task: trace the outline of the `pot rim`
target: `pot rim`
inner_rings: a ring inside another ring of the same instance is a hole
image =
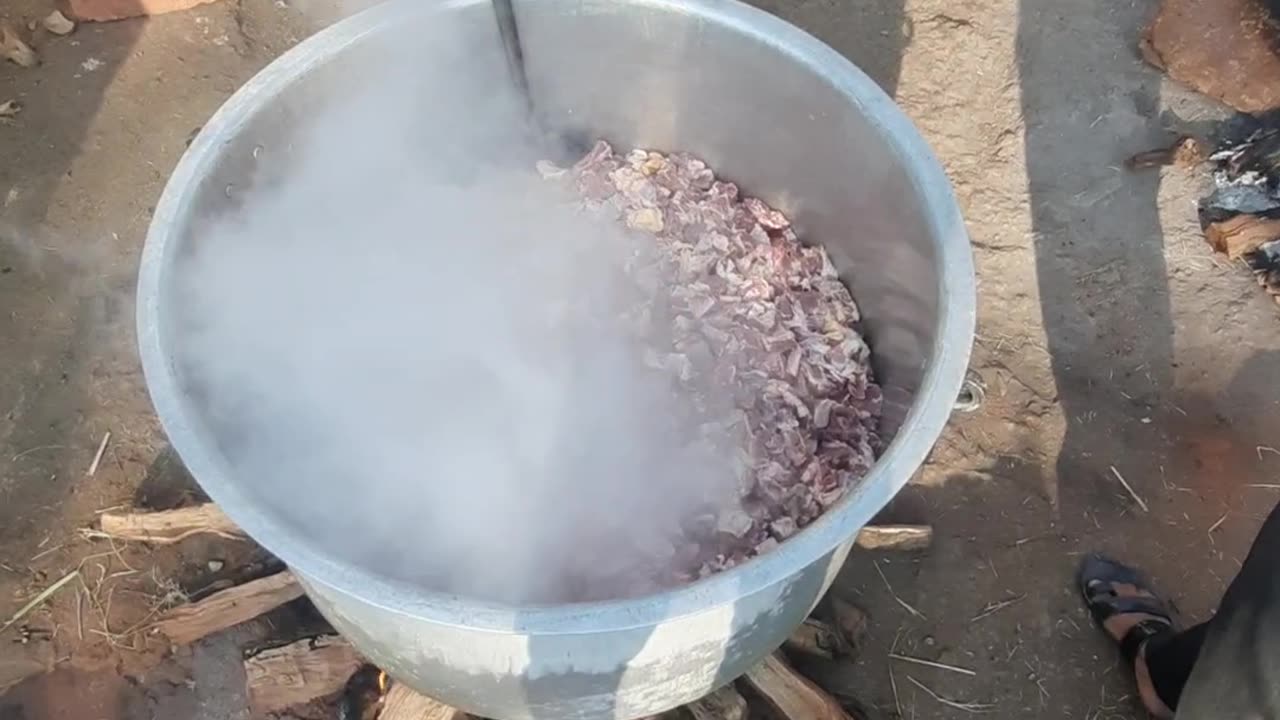
[[[166,435],[189,470],[209,496],[252,537],[309,581],[386,610],[447,625],[518,634],[576,634],[652,626],[679,617],[712,610],[785,581],[849,539],[893,498],[922,464],[947,421],[966,372],[975,327],[976,293],[970,242],[944,170],[909,120],[874,82],[848,60],[811,35],[774,16],[734,0],[627,0],[631,3],[696,16],[759,40],[809,67],[856,105],[898,156],[917,192],[937,250],[939,320],[928,366],[908,414],[891,443],[858,487],[807,527],[769,553],[728,570],[661,593],[626,599],[557,605],[515,606],[431,591],[379,575],[315,550],[303,535],[266,512],[228,478],[183,392],[162,336],[161,293],[200,183],[214,170],[224,144],[288,85],[389,23],[414,13],[447,11],[488,0],[446,0],[426,6],[419,0],[393,0],[335,23],[286,52],[247,82],[210,118],[172,172],[153,215],[141,259],[138,284],[137,331],[146,384]],[[584,0],[606,12],[616,0]]]

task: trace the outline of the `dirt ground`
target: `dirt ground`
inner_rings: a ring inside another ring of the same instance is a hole
[[[1149,0],[850,0],[765,0],[758,4],[810,31],[855,61],[895,96],[932,144],[954,182],[973,240],[979,280],[979,325],[972,366],[988,387],[987,403],[976,414],[956,415],[929,462],[885,516],[935,525],[935,547],[918,557],[852,557],[836,588],[869,609],[873,632],[847,687],[884,716],[964,717],[934,697],[990,705],[990,715],[1117,718],[1142,716],[1114,653],[1090,627],[1070,583],[1080,554],[1100,548],[1147,568],[1188,620],[1205,619],[1239,565],[1256,528],[1280,494],[1274,487],[1280,447],[1280,313],[1242,268],[1212,257],[1201,238],[1193,207],[1204,179],[1179,169],[1130,173],[1122,159],[1227,113],[1172,83],[1138,60],[1136,37],[1156,8]],[[149,19],[81,26],[71,37],[38,37],[39,68],[0,65],[0,101],[18,99],[25,109],[0,129],[0,611],[0,623],[40,591],[76,569],[81,573],[47,603],[0,636],[0,688],[38,669],[58,669],[0,695],[0,720],[246,717],[238,649],[265,631],[255,624],[157,662],[168,650],[137,629],[182,591],[199,592],[253,559],[229,543],[195,538],[168,549],[118,548],[80,536],[101,509],[122,505],[173,506],[194,491],[165,442],[146,395],[135,348],[132,289],[148,216],[187,139],[237,86],[331,15],[293,0],[224,0],[194,10]],[[969,668],[974,676],[891,662],[886,654],[896,651]],[[48,12],[45,0],[9,0],[0,16],[23,22]],[[96,474],[86,473],[106,432],[112,435]],[[1116,480],[1119,472],[1150,507],[1143,512]]]

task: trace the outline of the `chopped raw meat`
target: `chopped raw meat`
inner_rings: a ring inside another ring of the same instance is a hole
[[[742,504],[683,519],[676,552],[665,551],[668,582],[682,582],[723,570],[776,547],[837,502],[871,469],[882,442],[877,434],[882,396],[869,367],[870,351],[857,330],[861,314],[822,247],[802,245],[788,217],[756,197],[742,197],[736,184],[717,180],[705,163],[687,154],[635,150],[619,156],[602,140],[567,172],[548,164],[538,167],[544,177],[572,182],[588,206],[613,211],[636,235],[644,251],[627,272],[665,312],[641,308],[623,312],[627,324],[646,330],[670,317],[663,346],[650,346],[642,360],[646,367],[668,375],[691,390],[709,386],[724,389],[736,407],[699,407],[690,442],[708,443],[736,457]]]

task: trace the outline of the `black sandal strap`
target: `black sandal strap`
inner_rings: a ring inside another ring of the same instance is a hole
[[[1156,598],[1143,596],[1117,596],[1104,589],[1092,594],[1093,588],[1087,588],[1085,597],[1088,608],[1094,619],[1100,624],[1114,615],[1138,613],[1153,615],[1164,619],[1170,623],[1172,622],[1163,603]]]
[[[1172,631],[1172,625],[1168,620],[1146,619],[1133,626],[1124,636],[1120,642],[1120,649],[1124,658],[1132,664],[1135,660],[1144,643],[1153,637]]]

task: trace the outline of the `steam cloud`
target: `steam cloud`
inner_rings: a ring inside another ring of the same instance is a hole
[[[364,51],[365,65],[317,77],[321,109],[290,130],[290,151],[266,143],[255,180],[235,191],[237,204],[208,221],[180,268],[182,370],[215,428],[230,472],[262,502],[325,550],[377,572],[438,590],[519,604],[591,599],[650,591],[654,570],[675,552],[681,518],[738,502],[730,460],[693,449],[675,420],[684,401],[670,381],[642,367],[640,347],[618,326],[562,320],[632,306],[643,292],[618,272],[640,243],[613,222],[580,212],[558,186],[535,174],[533,161],[552,152],[527,129],[520,103],[510,96],[491,20],[477,16],[472,34],[404,38],[406,42]]]

